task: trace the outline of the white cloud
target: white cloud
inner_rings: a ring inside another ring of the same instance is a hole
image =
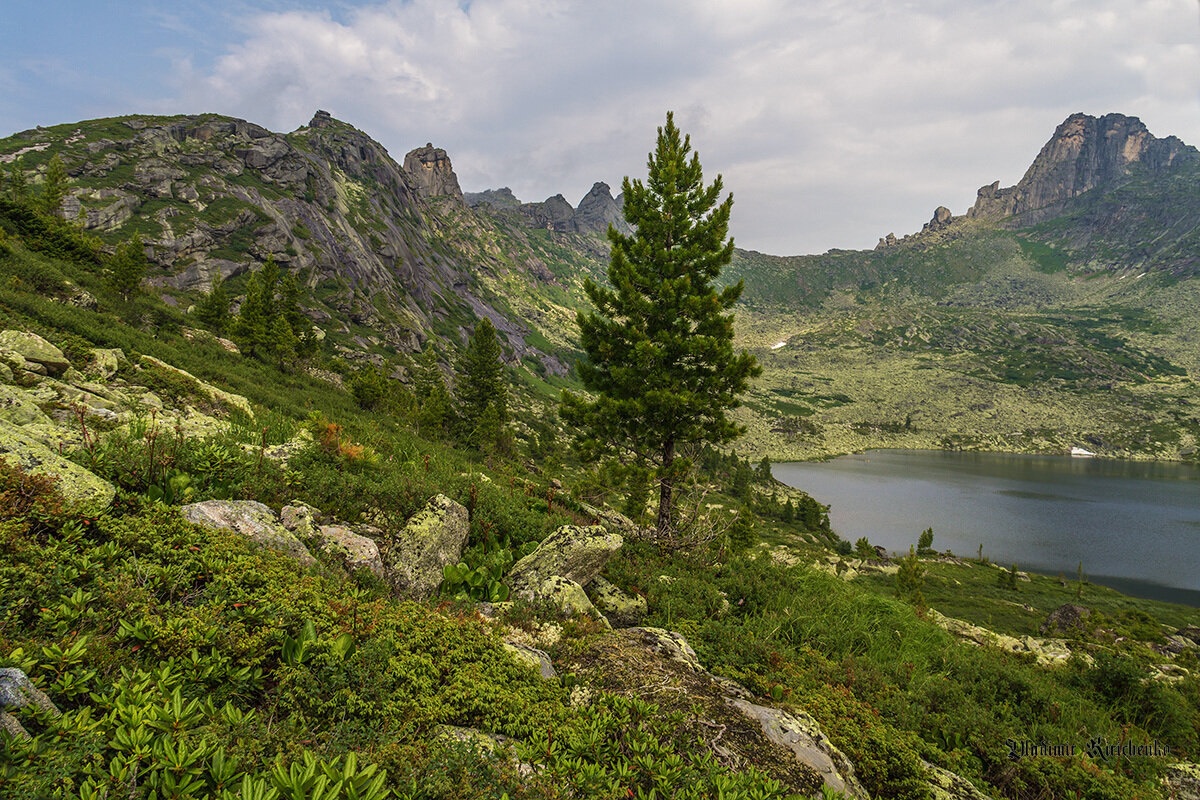
[[[1200,31],[1195,6],[1175,0],[1149,0],[1135,5],[1119,0],[928,0],[920,5],[861,0],[797,3],[775,0],[685,2],[681,0],[590,2],[579,0],[410,0],[330,13],[307,11],[265,12],[245,19],[241,38],[201,74],[180,63],[180,93],[168,105],[237,114],[277,129],[294,129],[322,107],[375,136],[396,155],[431,140],[449,151],[465,188],[509,186],[525,201],[560,192],[576,203],[596,179],[618,186],[622,175],[640,176],[665,110],[673,107],[711,175],[719,171],[736,196],[733,229],[740,245],[777,253],[871,246],[879,234],[917,229],[940,203],[961,214],[984,182],[1014,183],[1058,122],[1071,112],[1138,114],[1157,133],[1200,142]]]

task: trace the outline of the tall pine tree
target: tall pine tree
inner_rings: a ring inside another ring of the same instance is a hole
[[[419,431],[427,437],[438,438],[445,434],[451,417],[452,405],[443,374],[438,365],[437,355],[432,342],[427,342],[424,348],[414,361],[413,380],[413,391],[418,405],[416,416]]]
[[[478,322],[467,347],[461,355],[458,366],[458,407],[463,437],[472,446],[485,450],[503,449],[505,439],[504,432],[508,419],[506,385],[500,345],[493,324],[485,317]]]
[[[145,274],[147,263],[143,242],[139,234],[134,234],[130,239],[117,245],[115,252],[110,258],[107,279],[110,287],[121,294],[124,300],[128,300],[131,294],[137,291]]]
[[[69,179],[65,166],[60,158],[56,153],[49,161],[43,182],[41,195],[38,199],[38,210],[47,216],[61,218],[61,207],[67,193]]]
[[[229,321],[229,296],[223,279],[218,275],[213,278],[209,293],[197,304],[195,313],[200,322],[218,334],[223,333]]]
[[[664,127],[659,128],[655,152],[649,155],[647,181],[623,179],[624,217],[636,232],[627,236],[610,227],[611,258],[606,287],[587,280],[584,288],[596,311],[577,315],[586,358],[577,365],[584,386],[595,395],[591,400],[564,391],[562,416],[581,430],[577,442],[592,453],[611,448],[654,465],[659,488],[657,527],[660,534],[669,534],[674,526],[675,488],[691,466],[679,449],[698,442],[727,443],[743,431],[725,416],[760,369],[750,354],[733,352],[733,314],[727,313],[742,293],[742,283],[718,291],[712,284],[733,254],[733,241],[727,237],[732,195],[721,201],[722,177],[705,187],[699,158],[691,152],[690,137],[682,136],[669,112]]]

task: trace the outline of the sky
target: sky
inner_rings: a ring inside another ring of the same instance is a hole
[[[33,127],[132,113],[223,113],[286,132],[305,125],[320,108],[374,136],[397,158],[429,141],[447,150],[464,191],[508,186],[525,202],[561,193],[575,205],[597,180],[618,190],[623,177],[645,177],[647,155],[668,109],[691,139],[709,179],[720,173],[734,200],[731,231],[738,246],[780,255],[874,246],[881,235],[917,231],[940,204],[964,214],[982,184],[1014,185],[1057,125],[1073,112],[1138,115],[1154,134],[1200,145],[1200,2],[1196,0],[920,0],[399,0],[370,2],[113,0],[11,2],[0,19],[0,137]]]

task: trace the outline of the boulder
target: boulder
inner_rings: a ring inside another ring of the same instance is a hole
[[[70,367],[70,362],[60,349],[36,334],[14,330],[0,331],[0,350],[8,350],[18,354],[27,361],[42,365],[49,374],[60,374]]]
[[[580,584],[558,575],[552,575],[544,580],[536,587],[526,587],[516,590],[515,595],[528,601],[540,601],[552,605],[565,616],[575,616],[580,615],[591,616],[600,620],[607,627],[607,621],[595,607]]]
[[[536,670],[541,678],[549,681],[557,676],[549,656],[546,652],[521,643],[511,642],[504,642],[502,646],[520,663],[525,664]]]
[[[212,385],[199,380],[190,373],[151,356],[142,355],[142,361],[158,368],[169,371],[195,382],[201,391],[207,395],[211,400],[224,404],[227,408],[239,410],[249,416],[253,416],[253,410],[248,400],[243,396],[222,390]]]
[[[115,348],[111,349],[92,349],[92,361],[89,370],[103,378],[110,378],[115,374],[126,359],[121,349]]]
[[[30,737],[18,720],[8,714],[6,709],[24,708],[30,706],[56,717],[61,714],[52,701],[32,683],[22,670],[14,668],[0,669],[0,728],[7,732],[13,738],[29,739]]]
[[[11,384],[14,380],[14,374],[11,367],[6,363],[0,360],[0,384]]]
[[[508,583],[514,588],[537,588],[550,576],[560,576],[582,586],[586,585],[596,577],[613,554],[619,550],[623,543],[622,535],[610,532],[600,526],[587,526],[564,525],[547,536],[534,551],[517,562],[508,573]]]
[[[12,387],[0,385],[0,419],[21,427],[33,425],[52,425],[51,420],[36,403],[32,401],[26,392]]]
[[[1053,610],[1039,629],[1041,634],[1048,635],[1083,630],[1086,625],[1086,620],[1091,613],[1090,609],[1085,606],[1067,603]]]
[[[640,624],[647,614],[647,604],[645,598],[639,595],[631,596],[598,575],[591,583],[589,594],[596,608],[617,627],[631,627]]]
[[[424,507],[409,519],[402,530],[387,543],[384,565],[387,578],[397,591],[418,598],[427,598],[433,595],[442,581],[444,566],[459,562],[469,531],[468,514],[464,507],[446,496],[439,494],[429,500]]]
[[[923,760],[929,787],[933,794],[934,800],[993,800],[990,796],[983,793],[969,781],[954,773]]]
[[[32,474],[49,475],[57,478],[57,487],[67,501],[77,506],[81,514],[98,515],[110,506],[115,495],[115,489],[113,485],[82,467],[62,457],[21,428],[0,418],[0,458]]]
[[[280,523],[271,509],[257,501],[236,501],[210,500],[183,506],[179,512],[188,521],[207,529],[220,529],[233,531],[256,543],[289,555],[305,566],[315,564],[315,560],[303,543]]]
[[[849,798],[869,798],[868,793],[858,780],[850,760],[824,735],[815,719],[802,712],[791,713],[777,708],[757,705],[746,700],[733,698],[726,701],[735,709],[747,718],[757,722],[768,740],[789,750],[793,753],[797,761],[813,769],[831,790],[842,793]]]
[[[1168,796],[1174,800],[1200,800],[1200,764],[1192,763],[1177,763],[1167,767],[1164,783],[1168,790]]]
[[[59,711],[52,701],[39,689],[34,685],[22,670],[15,668],[2,668],[0,672],[0,709],[17,709],[31,706],[55,716],[59,716]]]
[[[303,539],[311,538],[317,535],[319,525],[322,515],[319,510],[301,501],[293,500],[290,504],[282,508],[280,514],[281,524],[288,530]]]
[[[683,665],[689,669],[698,672],[704,671],[695,651],[681,634],[660,628],[650,627],[628,628],[623,634],[636,640],[649,649],[663,656],[669,660]]]
[[[334,555],[340,559],[349,571],[364,569],[368,570],[378,577],[383,578],[385,574],[383,563],[377,543],[373,539],[357,534],[344,526],[320,526],[316,535],[317,544],[324,552]]]

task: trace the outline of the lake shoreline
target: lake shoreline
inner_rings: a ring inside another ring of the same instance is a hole
[[[824,461],[777,462],[772,472],[782,483],[804,491],[830,507],[830,524],[839,535],[852,542],[862,537],[888,550],[904,553],[926,527],[935,529],[935,549],[974,559],[981,544],[988,560],[1049,576],[1074,576],[1080,564],[1090,580],[1136,596],[1200,607],[1200,577],[1186,568],[1200,548],[1200,468],[1185,462],[978,451],[873,449]]]

